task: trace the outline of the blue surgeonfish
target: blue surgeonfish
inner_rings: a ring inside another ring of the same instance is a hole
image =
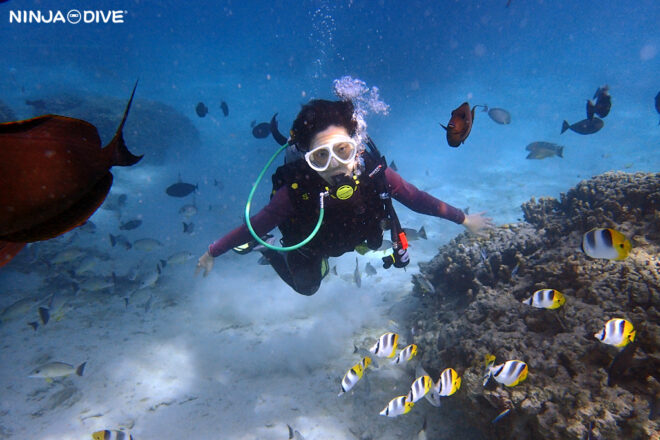
[[[391,358],[395,356],[395,352],[397,347],[399,335],[393,332],[389,332],[382,335],[377,341],[369,350],[372,353],[379,357]]]
[[[598,258],[614,260],[624,260],[628,255],[632,248],[630,241],[622,234],[616,230],[609,228],[594,228],[584,234],[581,247],[585,254],[592,258]]]
[[[416,344],[410,344],[402,349],[391,362],[393,364],[402,364],[411,360],[418,352],[418,348]]]
[[[536,308],[556,309],[562,306],[566,300],[562,293],[554,289],[542,289],[534,292],[534,294],[529,298],[521,302]]]
[[[483,383],[485,387],[491,377],[500,383],[508,387],[512,387],[517,385],[526,379],[528,374],[528,367],[526,363],[519,360],[511,360],[499,365],[494,365],[495,360],[495,356],[491,355],[486,355],[486,371]]]
[[[396,417],[400,415],[408,413],[412,408],[415,404],[413,402],[408,400],[406,395],[402,395],[395,398],[391,400],[388,404],[379,414],[389,417]]]
[[[340,396],[347,392],[354,387],[357,382],[361,379],[366,369],[371,362],[371,358],[367,357],[363,357],[362,361],[350,368],[345,374],[341,382],[341,390],[338,396]]]
[[[603,329],[593,336],[602,342],[609,345],[613,345],[617,347],[625,347],[629,342],[633,342],[635,338],[636,332],[632,324],[628,320],[617,318],[611,319],[605,324]]]
[[[407,400],[414,403],[422,398],[432,389],[433,385],[433,381],[430,376],[426,375],[417,378],[411,385],[410,390],[407,396]]]

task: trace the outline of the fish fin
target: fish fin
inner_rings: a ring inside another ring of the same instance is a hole
[[[439,124],[443,129],[448,130],[447,126],[442,125],[444,124],[439,123]]]
[[[564,147],[562,146],[560,147],[559,148],[557,152],[557,156],[560,156],[558,157],[563,158],[563,151]]]
[[[49,310],[48,308],[43,307],[39,307],[38,312],[43,325],[46,325],[48,322],[50,317]]]
[[[76,373],[77,375],[82,377],[83,375],[84,369],[86,365],[86,362],[81,363],[76,369]]]
[[[127,118],[137,86],[138,81],[136,80],[131,96],[124,112],[122,120],[113,138],[110,142],[104,149],[109,149],[108,153],[110,156],[110,164],[113,166],[117,165],[120,166],[130,166],[140,161],[143,155],[137,156],[133,155],[128,149],[123,138],[123,128]]]
[[[32,327],[34,331],[35,330],[36,331],[39,325],[37,321],[32,321],[34,322],[28,322],[28,325]]]
[[[561,134],[562,134],[567,130],[568,130],[570,126],[568,122],[565,120],[564,120],[562,125]]]

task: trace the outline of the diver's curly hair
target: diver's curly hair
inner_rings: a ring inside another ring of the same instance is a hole
[[[309,150],[312,139],[316,134],[324,130],[331,125],[341,126],[345,128],[350,136],[354,136],[357,129],[357,121],[353,118],[354,107],[351,101],[332,101],[319,99],[315,99],[304,105],[293,123],[290,134],[294,143],[299,151],[305,152]]]

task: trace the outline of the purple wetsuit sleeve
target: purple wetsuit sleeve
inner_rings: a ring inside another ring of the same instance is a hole
[[[251,224],[254,230],[259,236],[263,236],[276,227],[293,214],[293,206],[290,200],[287,187],[279,188],[266,206],[256,214],[251,217]],[[226,252],[236,246],[243,244],[254,239],[244,223],[210,245],[208,250],[211,256],[216,257]]]
[[[464,212],[434,197],[426,192],[420,190],[416,187],[403,179],[400,175],[390,168],[386,168],[385,174],[390,190],[392,197],[410,209],[423,214],[444,218],[458,224],[462,224],[465,218]]]

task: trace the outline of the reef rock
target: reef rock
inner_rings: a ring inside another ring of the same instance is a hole
[[[132,105],[124,130],[124,138],[130,150],[135,154],[145,154],[143,162],[154,164],[162,163],[170,152],[185,151],[199,147],[201,143],[199,132],[188,117],[180,113],[172,107],[161,102],[142,99],[136,97]],[[51,113],[85,120],[96,126],[104,144],[112,138],[122,117],[129,95],[124,99],[91,95],[80,96],[69,94],[61,94],[25,101],[34,108],[34,116]]]
[[[454,367],[463,377],[463,388],[444,403],[467,414],[486,439],[562,439],[650,439],[660,431],[660,264],[660,174],[606,173],[580,183],[557,200],[552,198],[533,199],[521,206],[527,221],[495,228],[482,238],[462,234],[443,247],[433,261],[421,265],[421,274],[414,278],[414,294],[423,304],[412,316],[418,343],[423,348],[422,365],[436,378],[445,367]],[[582,235],[593,227],[609,227],[619,230],[631,240],[634,249],[624,261],[612,261],[588,258],[580,249]],[[619,374],[607,377],[613,359],[622,349],[603,344],[594,337],[607,320],[618,317],[629,319],[637,331],[632,359]],[[519,358],[530,366],[527,380],[510,389],[492,380],[484,387],[484,356],[489,353],[496,355],[497,363]],[[535,290],[554,287],[566,296],[566,304],[558,310],[536,309],[523,303]],[[507,407],[512,410],[494,425],[490,422]]]

